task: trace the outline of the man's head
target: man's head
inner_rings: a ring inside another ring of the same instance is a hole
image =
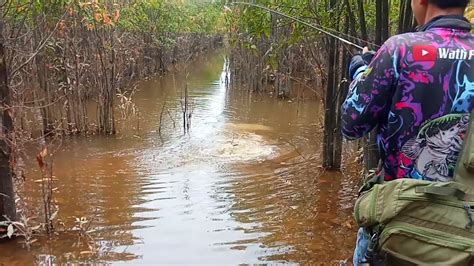
[[[441,15],[450,15],[457,14],[462,15],[470,1],[471,0],[412,0],[412,8],[416,19],[419,24],[422,25],[430,21],[434,17]]]

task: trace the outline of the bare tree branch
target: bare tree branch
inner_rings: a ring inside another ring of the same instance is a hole
[[[43,41],[37,48],[33,54],[24,62],[22,64],[12,71],[11,75],[13,76],[14,75],[25,66],[30,63],[45,46],[49,40],[57,30],[60,23],[67,13],[66,11],[56,24],[54,29],[51,32]]]

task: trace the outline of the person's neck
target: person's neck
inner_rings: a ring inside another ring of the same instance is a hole
[[[456,8],[442,9],[435,6],[430,5],[428,8],[425,18],[424,24],[428,23],[429,22],[434,18],[440,16],[454,15],[458,15],[463,16],[464,14],[464,8]]]

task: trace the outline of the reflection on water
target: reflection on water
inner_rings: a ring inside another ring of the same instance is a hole
[[[98,262],[160,264],[182,263],[227,264],[268,262],[336,262],[350,259],[354,240],[354,229],[351,223],[351,203],[354,198],[354,181],[337,173],[323,173],[318,162],[321,135],[319,102],[315,101],[282,101],[236,89],[230,90],[225,87],[224,56],[216,54],[195,63],[187,81],[193,109],[191,131],[185,136],[180,126],[182,122],[181,95],[186,82],[181,73],[143,82],[135,96],[135,101],[141,116],[123,121],[119,124],[120,134],[116,137],[74,138],[63,142],[54,159],[54,173],[58,190],[56,196],[60,210],[59,218],[68,229],[74,225],[75,217],[86,217],[91,223],[90,239],[81,238],[74,232],[62,233],[49,240],[42,239],[28,252],[18,243],[2,243],[0,264],[30,264],[40,255],[50,255],[58,262]],[[31,208],[39,207],[40,194],[38,184],[33,181],[38,173],[32,172],[23,189]],[[98,252],[90,252],[92,245]]]

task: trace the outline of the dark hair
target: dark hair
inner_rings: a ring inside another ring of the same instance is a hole
[[[453,8],[460,7],[464,8],[467,7],[470,1],[471,0],[429,0],[429,2],[441,8]]]

